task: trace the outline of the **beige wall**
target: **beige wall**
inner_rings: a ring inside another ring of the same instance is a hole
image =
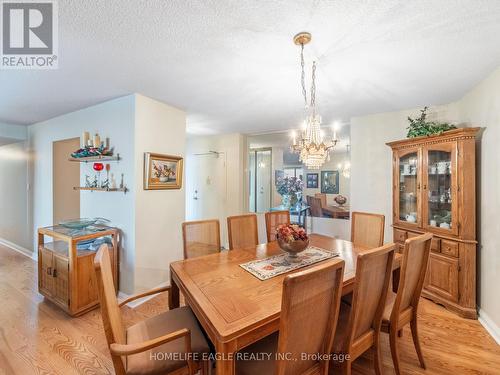
[[[478,284],[478,304],[480,308],[480,316],[483,321],[491,325],[489,329],[497,331],[497,340],[500,344],[500,295],[498,289],[500,285],[500,222],[499,218],[500,210],[500,156],[499,152],[500,136],[500,68],[472,90],[457,103],[460,120],[470,126],[479,126],[484,128],[478,157],[479,179],[477,188],[478,194],[478,235],[480,243],[478,261],[479,265]]]
[[[205,153],[211,151],[223,152],[226,156],[227,166],[226,164],[227,178],[227,203],[225,209],[227,216],[240,214],[246,212],[248,208],[248,200],[241,197],[247,197],[246,174],[247,150],[246,141],[246,137],[238,133],[233,134],[210,136],[201,136],[191,137],[187,139],[186,151],[187,171],[186,178],[190,178],[190,173],[197,173],[189,167],[190,159],[194,153]]]
[[[497,341],[500,337],[500,300],[497,288],[500,283],[500,242],[499,238],[500,228],[499,214],[500,210],[500,179],[498,146],[500,139],[500,69],[498,69],[474,88],[459,101],[445,105],[431,108],[431,119],[454,122],[467,126],[479,126],[485,128],[480,145],[478,165],[478,235],[480,242],[478,249],[478,302],[483,323],[489,326],[490,332],[496,332]],[[352,145],[351,158],[351,200],[353,210],[377,212],[387,215],[385,241],[392,241],[391,219],[392,215],[391,160],[391,151],[386,142],[406,138],[407,115],[418,116],[418,109],[409,110],[351,118],[351,141]]]
[[[185,112],[165,104],[141,95],[136,95],[135,104],[135,248],[135,290],[139,291],[151,288],[169,280],[169,263],[183,258],[181,225],[185,217],[185,180],[181,189],[167,190],[143,190],[143,179],[144,153],[151,152],[185,157],[185,139],[186,117]]]
[[[33,251],[31,245],[27,202],[28,190],[27,192],[28,156],[25,142],[19,142],[0,147],[0,243],[5,243],[31,255]]]
[[[385,143],[392,141],[406,138],[407,116],[419,116],[419,109],[413,109],[395,112],[384,113],[352,118],[351,123],[351,211],[359,211],[381,213],[386,216],[385,237],[386,242],[392,241],[392,151]],[[457,116],[455,103],[448,106],[431,107],[432,112],[430,116],[433,120],[456,121]]]

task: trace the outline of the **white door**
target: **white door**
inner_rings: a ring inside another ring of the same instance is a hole
[[[219,219],[221,231],[221,242],[224,246],[226,242],[226,224],[225,226],[226,214],[227,180],[226,171],[226,157],[225,153],[206,153],[208,154],[194,155],[190,158],[190,163],[185,167],[190,169],[186,173],[188,177],[186,181],[187,197],[187,214],[186,216],[188,221],[196,220]]]

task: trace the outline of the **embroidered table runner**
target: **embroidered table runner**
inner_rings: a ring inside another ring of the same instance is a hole
[[[266,280],[279,275],[320,262],[321,261],[338,256],[339,253],[324,250],[310,245],[306,250],[298,254],[298,258],[293,261],[289,261],[288,254],[286,253],[281,254],[240,264],[241,267],[254,276],[261,280]]]

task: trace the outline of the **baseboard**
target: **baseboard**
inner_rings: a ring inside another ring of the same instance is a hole
[[[12,242],[2,238],[0,238],[0,244],[13,250],[34,260],[35,261],[37,261],[37,252],[29,250]]]
[[[483,310],[479,309],[479,313],[478,320],[481,324],[499,345],[500,345],[500,329],[496,324]]]
[[[125,305],[133,309],[156,297],[159,294],[152,294],[154,295],[147,296],[130,302]],[[119,301],[122,301],[132,296],[120,291],[118,293],[118,297]],[[151,289],[154,289],[168,285],[169,284],[163,283]]]

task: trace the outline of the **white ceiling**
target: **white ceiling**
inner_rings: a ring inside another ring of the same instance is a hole
[[[317,97],[324,123],[328,124],[337,119],[348,121],[351,116],[447,102],[457,99],[500,64],[500,0],[339,0],[331,1],[277,0],[273,1],[227,0],[212,1],[108,0],[59,0],[59,69],[55,71],[0,71],[0,121],[29,124],[129,93],[138,92],[187,110],[189,132],[198,134],[239,131],[249,133],[293,128],[298,126],[302,114],[299,81],[298,48],[291,41],[295,33],[305,30],[312,32],[313,42],[305,48],[308,60],[314,54],[319,60]]]

